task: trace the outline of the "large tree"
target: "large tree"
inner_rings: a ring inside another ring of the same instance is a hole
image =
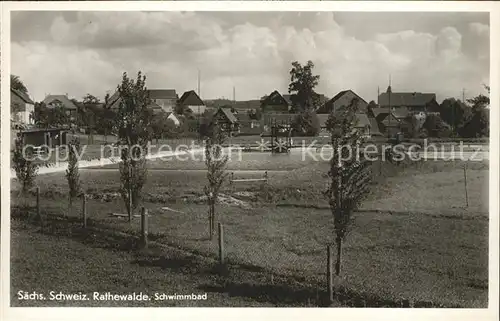
[[[299,62],[295,61],[292,64],[292,68],[290,71],[290,77],[289,92],[291,95],[292,107],[292,111],[299,112],[304,112],[310,109],[314,110],[320,105],[320,95],[316,93],[314,89],[319,83],[320,76],[313,74],[314,63],[309,60],[303,67]]]
[[[26,94],[28,93],[27,87],[25,85],[19,77],[20,76],[12,75],[11,76],[11,88],[14,89],[18,90]]]
[[[116,119],[116,127],[118,131],[118,143],[121,152],[120,175],[121,182],[120,191],[128,212],[129,222],[132,218],[133,210],[138,207],[141,197],[141,192],[146,180],[147,171],[146,168],[146,158],[147,146],[151,139],[151,130],[152,115],[148,108],[150,101],[149,95],[146,86],[146,77],[139,71],[136,80],[128,77],[127,73],[123,73],[122,82],[117,88],[121,98]]]
[[[485,137],[489,136],[489,129],[490,125],[489,118],[489,113],[490,97],[480,94],[466,101],[470,104],[472,110],[472,114],[465,125],[462,131],[462,136],[467,137]],[[489,93],[490,91],[490,86],[484,85],[485,90]]]
[[[439,108],[440,116],[442,120],[451,126],[451,130],[453,134],[459,133],[470,118],[472,113],[471,108],[461,101],[454,98],[450,98],[443,100]]]

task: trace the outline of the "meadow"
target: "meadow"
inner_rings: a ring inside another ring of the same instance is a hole
[[[434,306],[487,307],[488,292],[488,163],[470,162],[467,169],[469,205],[465,204],[463,162],[444,162],[436,161],[397,167],[388,163],[375,163],[373,167],[373,185],[371,193],[356,214],[355,224],[345,242],[341,282],[349,295],[340,305],[392,306],[401,299],[411,299],[418,306]],[[253,296],[255,288],[280,280],[307,294],[300,296],[294,304],[318,305],[318,292],[323,293],[325,285],[326,246],[333,241],[333,218],[322,193],[328,182],[326,162],[301,162],[286,156],[274,161],[228,163],[229,171],[246,170],[234,174],[239,177],[262,177],[262,170],[268,170],[269,184],[253,183],[222,187],[230,201],[218,205],[216,220],[224,225],[227,256],[234,273],[258,273],[259,284],[250,276],[240,281],[233,279],[230,287],[208,287],[217,292],[230,293],[242,300]],[[142,206],[148,209],[150,216],[150,238],[154,241],[208,260],[217,258],[217,239],[209,241],[207,208],[202,199],[206,176],[201,162],[158,162],[151,162]],[[108,231],[118,231],[136,235],[140,229],[140,220],[135,217],[131,224],[111,213],[125,213],[125,208],[118,194],[118,172],[117,168],[81,170],[83,189],[89,196],[87,208],[91,226]],[[78,222],[81,213],[79,200],[68,213],[67,184],[62,173],[39,176],[37,183],[41,189],[43,212],[55,222]],[[34,195],[20,201],[13,190],[13,217],[26,217],[18,205],[35,203]],[[286,303],[275,297],[262,300],[278,306]],[[221,305],[240,305],[239,301],[230,301]],[[354,303],[349,298],[362,298]]]

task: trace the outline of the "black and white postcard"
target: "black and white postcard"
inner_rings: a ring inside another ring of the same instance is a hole
[[[498,239],[499,47],[500,5],[492,2],[146,2],[87,2],[2,2],[1,221],[2,320],[49,320],[81,318],[228,318],[266,319],[431,318],[498,319]]]

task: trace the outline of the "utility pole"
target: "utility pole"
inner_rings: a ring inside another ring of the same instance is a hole
[[[198,91],[197,89],[198,93],[198,97],[199,95],[201,98],[200,87],[200,81],[201,73],[199,68],[198,71]]]
[[[462,100],[464,104],[465,102],[465,88],[463,88],[462,91]]]
[[[390,140],[391,135],[390,133],[391,127],[390,125],[391,121],[392,114],[391,101],[391,95],[392,91],[391,84],[391,74],[389,74],[389,80],[388,95],[388,99],[389,111],[388,115],[389,119],[388,122],[389,126],[388,131],[388,137]]]
[[[200,130],[201,126],[200,113],[200,106],[198,106],[198,131],[199,141],[201,141],[201,134]],[[201,99],[200,87],[200,83],[201,73],[199,67],[198,69],[198,95],[200,98]]]
[[[235,99],[235,86],[233,86],[233,104],[236,100]]]

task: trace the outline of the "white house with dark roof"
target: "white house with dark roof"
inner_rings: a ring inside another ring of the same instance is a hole
[[[54,95],[48,94],[43,101],[47,108],[55,108],[60,107],[64,109],[66,111],[72,112],[77,110],[78,109],[76,105],[66,96],[68,95]]]
[[[29,96],[25,93],[21,91],[11,88],[11,105],[15,106],[15,112],[11,113],[11,120],[16,123],[28,125],[34,124],[34,103]]]

